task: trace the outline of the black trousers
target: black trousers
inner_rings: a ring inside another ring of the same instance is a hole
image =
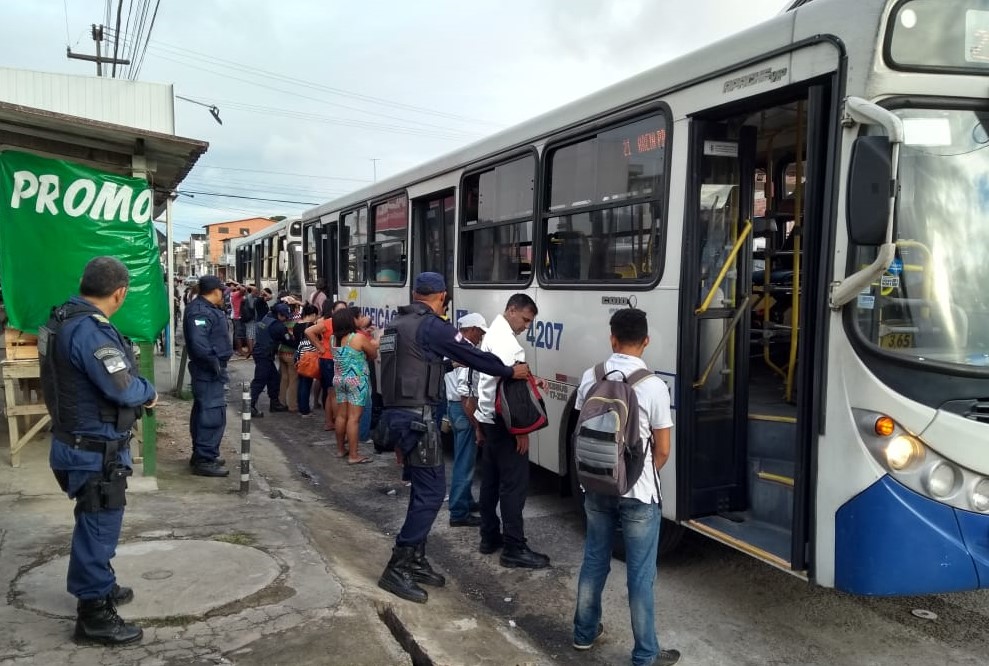
[[[502,534],[505,546],[520,546],[525,544],[523,513],[529,482],[529,455],[517,453],[515,436],[509,433],[500,418],[496,415],[494,424],[481,424],[486,440],[483,446],[480,498],[481,525],[480,532],[482,541],[497,541]],[[501,526],[496,508],[500,502]]]
[[[280,374],[273,358],[267,357],[259,357],[255,355],[255,374],[250,386],[251,402],[252,406],[256,406],[257,401],[262,392],[266,389],[272,406],[278,404],[280,387]]]

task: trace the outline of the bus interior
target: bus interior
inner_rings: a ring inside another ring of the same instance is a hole
[[[801,372],[809,347],[807,298],[822,288],[810,276],[821,253],[807,250],[820,240],[820,205],[810,205],[812,175],[825,173],[826,165],[815,163],[827,138],[828,87],[808,86],[762,104],[692,119],[693,209],[689,208],[684,260],[684,327],[681,364],[692,384],[685,392],[687,421],[679,434],[681,451],[688,452],[678,464],[681,491],[679,516],[687,526],[786,570],[806,571],[807,483],[810,456],[800,427],[810,410],[810,373]]]

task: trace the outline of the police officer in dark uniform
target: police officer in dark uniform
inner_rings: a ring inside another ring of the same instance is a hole
[[[438,586],[446,584],[444,577],[433,570],[425,555],[426,539],[443,501],[446,488],[442,450],[433,412],[441,400],[445,373],[449,370],[445,357],[489,375],[522,378],[528,376],[528,365],[505,366],[495,354],[479,351],[453,326],[441,318],[447,293],[444,276],[426,271],[414,280],[414,300],[410,305],[399,308],[398,315],[385,329],[380,341],[381,379],[380,383],[389,442],[401,450],[408,475],[412,483],[406,521],[397,537],[392,556],[378,583],[380,587],[404,599],[420,603],[426,602],[429,596],[417,583]]]
[[[290,308],[285,303],[278,303],[257,323],[255,345],[253,351],[253,356],[255,363],[255,373],[250,387],[251,397],[251,413],[253,417],[263,417],[263,413],[256,406],[261,393],[267,388],[271,412],[287,412],[288,407],[279,402],[280,379],[279,370],[275,362],[275,358],[279,344],[295,345],[294,337],[285,325],[291,314]]]
[[[193,448],[190,464],[193,474],[211,477],[226,477],[229,473],[223,458],[219,457],[219,448],[226,424],[225,384],[228,380],[226,365],[233,352],[228,329],[227,318],[223,310],[223,283],[216,276],[202,276],[198,284],[199,296],[190,303],[186,310],[183,329],[188,355],[194,400],[190,418],[190,430]]]
[[[85,265],[78,296],[53,309],[49,321],[39,329],[38,341],[43,391],[52,426],[50,465],[62,489],[76,501],[75,520],[67,578],[67,590],[78,599],[75,639],[115,645],[135,642],[143,636],[142,629],[119,618],[115,607],[134,599],[131,589],[118,586],[110,563],[118,543],[125,504],[126,477],[131,474],[132,461],[129,446],[132,427],[141,415],[142,406],[152,408],[159,399],[153,385],[139,376],[131,345],[108,320],[120,308],[127,294],[129,274],[123,263],[112,257],[97,257]]]

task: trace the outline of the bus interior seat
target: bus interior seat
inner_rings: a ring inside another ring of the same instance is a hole
[[[578,231],[559,231],[550,235],[549,240],[550,266],[556,279],[563,280],[586,280],[590,272],[590,248],[589,241],[583,233]]]

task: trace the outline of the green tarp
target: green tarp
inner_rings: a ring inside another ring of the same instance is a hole
[[[129,268],[131,279],[127,299],[112,321],[123,334],[138,342],[153,342],[168,322],[168,301],[153,224],[153,193],[144,179],[114,175],[66,161],[45,158],[16,151],[0,152],[0,279],[10,327],[33,333],[48,319],[51,307],[62,303],[77,292],[84,264],[101,254],[117,257]]]

